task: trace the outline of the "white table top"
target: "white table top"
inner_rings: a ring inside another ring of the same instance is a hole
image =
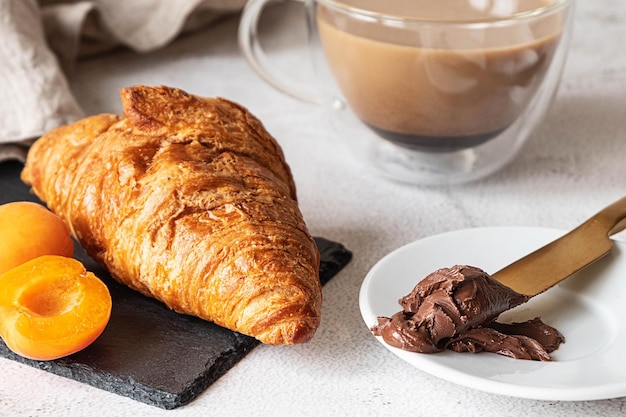
[[[79,63],[71,79],[72,88],[87,113],[120,112],[118,88],[138,83],[171,85],[199,95],[228,97],[250,109],[282,145],[296,180],[301,208],[312,234],[344,243],[355,254],[351,263],[324,287],[323,323],[311,343],[292,347],[259,346],[189,405],[169,412],[1,358],[0,415],[41,416],[81,416],[96,415],[127,416],[344,415],[373,416],[389,415],[520,416],[622,416],[626,407],[626,398],[579,402],[537,401],[491,394],[453,384],[417,370],[390,353],[371,335],[359,312],[358,293],[365,274],[384,255],[405,244],[430,235],[464,228],[488,226],[540,226],[570,229],[601,208],[626,194],[626,46],[626,4],[623,0],[581,1],[577,6],[574,37],[560,90],[546,119],[516,159],[502,171],[482,181],[466,185],[425,188],[395,183],[372,174],[367,166],[352,157],[328,121],[328,114],[315,106],[296,101],[272,89],[251,70],[238,50],[236,39],[237,18],[231,18],[210,29],[182,38],[163,50],[146,55],[123,51]],[[298,21],[284,18],[277,11],[271,13],[276,31],[281,21],[293,25]],[[294,52],[286,46],[280,56]],[[272,37],[280,49],[282,38]]]

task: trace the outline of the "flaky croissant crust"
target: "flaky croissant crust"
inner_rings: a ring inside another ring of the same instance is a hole
[[[322,295],[318,272],[319,253],[307,229],[297,204],[295,186],[281,149],[259,121],[244,108],[224,99],[201,98],[170,87],[134,86],[121,91],[124,117],[108,114],[93,116],[52,131],[38,140],[31,148],[22,175],[23,182],[31,185],[34,193],[69,224],[73,234],[89,254],[106,268],[116,280],[157,299],[178,312],[194,315],[251,336],[269,344],[289,344],[309,341],[319,324]]]

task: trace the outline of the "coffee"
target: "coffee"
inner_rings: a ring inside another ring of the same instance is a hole
[[[357,116],[383,137],[401,146],[434,151],[446,151],[475,146],[496,136],[517,120],[537,91],[553,57],[562,27],[561,16],[555,14],[532,24],[498,25],[481,30],[473,23],[461,24],[457,21],[492,19],[548,6],[552,0],[463,2],[456,0],[410,0],[387,2],[368,0],[344,0],[352,6],[421,20],[419,24],[410,23],[381,25],[380,20],[365,16],[360,19],[337,12],[329,6],[319,5],[317,15],[318,29],[327,60],[344,97]],[[425,20],[444,19],[447,23],[424,24]],[[471,4],[483,4],[490,7],[482,9]]]

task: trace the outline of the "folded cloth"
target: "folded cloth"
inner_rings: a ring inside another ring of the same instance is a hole
[[[98,54],[123,45],[138,52],[148,52],[166,45],[181,33],[200,28],[228,14],[240,11],[247,0],[72,0],[0,0],[0,100],[0,161],[7,159],[24,159],[29,143],[53,128],[79,119],[84,116],[72,94],[66,78],[77,58]]]
[[[47,46],[40,19],[39,9],[35,0],[1,0],[0,5],[0,79],[0,144],[21,142],[30,140],[59,125],[73,121],[82,115],[79,107],[71,94],[66,80],[61,72],[56,58]],[[10,157],[21,158],[26,148],[14,146],[8,147],[0,148],[0,160]]]
[[[47,38],[51,48],[60,59],[63,67],[70,65],[75,58],[98,54],[120,45],[128,47],[139,52],[148,52],[164,46],[180,34],[203,27],[228,14],[240,11],[247,0],[87,0],[83,1],[59,0],[41,0],[43,20]]]

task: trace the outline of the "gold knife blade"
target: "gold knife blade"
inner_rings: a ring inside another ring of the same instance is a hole
[[[609,253],[614,245],[610,236],[626,228],[626,197],[623,198],[606,207],[577,227],[563,236],[509,265],[492,275],[496,280],[518,292],[532,297],[543,292],[580,270]]]

